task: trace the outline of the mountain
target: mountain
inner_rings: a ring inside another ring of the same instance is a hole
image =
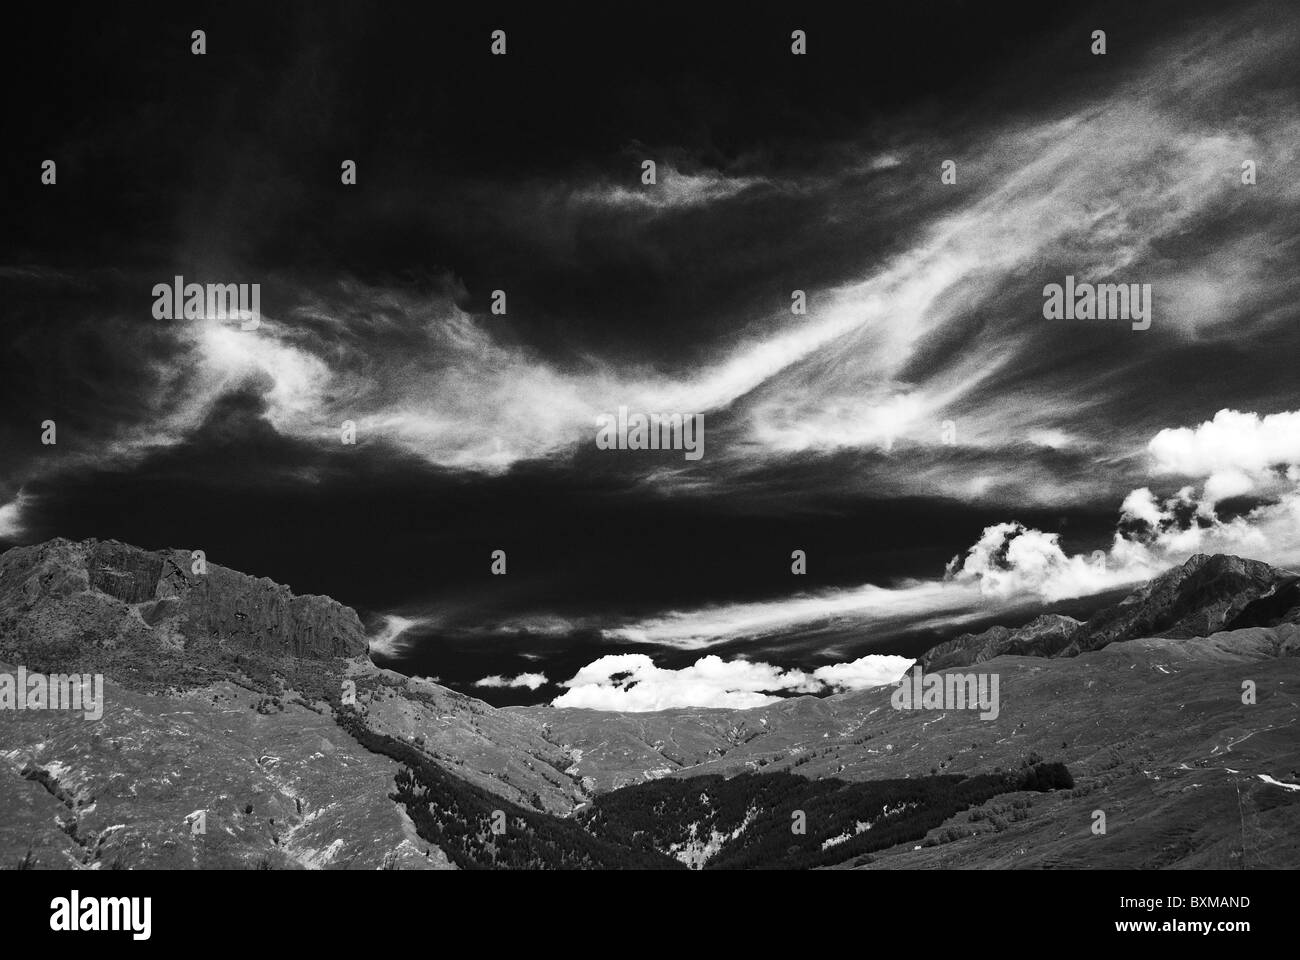
[[[1264,563],[1232,556],[1199,554],[1178,567],[1154,579],[1112,608],[1092,618],[1070,637],[1070,642],[1057,655],[1072,656],[1084,651],[1100,649],[1108,644],[1140,637],[1190,638],[1206,636],[1223,629],[1254,601],[1270,593],[1290,579],[1289,575]]]
[[[1266,592],[1248,603],[1225,625],[1225,629],[1234,630],[1257,626],[1278,626],[1285,623],[1300,623],[1300,577],[1287,576]]]
[[[300,866],[452,865],[439,849],[421,839],[408,815],[388,798],[402,764],[359,743],[339,722],[350,691],[375,736],[416,745],[471,786],[534,809],[567,812],[587,796],[579,782],[563,772],[572,761],[528,722],[435,684],[378,669],[369,661],[365,634],[355,612],[327,597],[295,596],[285,587],[210,563],[196,574],[190,550],[148,551],[112,541],[58,541],[11,549],[0,557],[0,672],[104,674],[104,717],[93,723],[64,711],[0,711],[0,758],[9,774],[0,781],[0,852],[23,859],[29,848],[46,865],[213,866]],[[201,841],[190,834],[192,815],[206,811],[209,830]]]
[[[1065,648],[1081,622],[1064,615],[1049,614],[1038,617],[1022,627],[1011,629],[1001,626],[995,626],[977,634],[966,633],[930,649],[919,658],[920,665],[927,671],[980,663],[1004,654],[1034,656],[1051,656]]]
[[[974,665],[1001,680],[996,717],[965,709],[895,710],[890,686],[820,698],[803,696],[748,710],[675,710],[631,715],[542,707],[497,709],[435,683],[374,667],[356,613],[326,597],[296,596],[286,587],[194,559],[189,550],[144,550],[113,541],[52,541],[0,554],[0,679],[18,672],[104,674],[102,718],[66,710],[0,710],[0,865],[92,869],[169,867],[382,868],[989,867],[1293,867],[1300,864],[1300,618],[1295,577],[1238,557],[1197,557],[1082,624],[1058,616],[958,639],[926,654],[929,669],[946,678]],[[1110,817],[1107,835],[1091,831],[1098,809]]]
[[[192,654],[208,653],[219,636],[223,649],[315,660],[366,655],[369,645],[355,611],[327,597],[293,595],[287,588],[264,578],[254,578],[205,561],[200,575],[190,552],[178,550],[148,551],[113,541],[76,543],[61,539],[35,546],[14,548],[0,557],[0,602],[10,629],[24,628],[37,645],[77,642],[88,657],[110,661],[122,655],[140,656],[147,650],[186,650]]]
[[[978,664],[1004,654],[1035,656],[1072,656],[1119,642],[1145,637],[1186,638],[1203,637],[1222,630],[1300,621],[1300,578],[1263,563],[1231,556],[1201,554],[1153,580],[1083,623],[1067,616],[1045,614],[1018,628],[995,626],[977,634],[966,633],[929,649],[918,660],[927,671]]]

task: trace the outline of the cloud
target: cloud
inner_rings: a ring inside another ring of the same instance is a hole
[[[664,614],[601,631],[605,639],[636,643],[650,643],[686,650],[696,650],[739,639],[770,636],[818,623],[847,622],[861,629],[924,617],[937,620],[947,617],[957,620],[985,603],[979,590],[967,584],[933,581],[910,581],[893,588],[868,585],[759,602],[718,605]]]
[[[536,690],[548,683],[548,679],[543,673],[522,673],[510,679],[499,675],[491,675],[474,682],[474,687],[493,688],[526,688],[530,690]]]
[[[1059,536],[1011,522],[989,526],[963,557],[954,557],[947,574],[955,582],[977,584],[983,593],[1002,598],[1029,593],[1051,600],[1082,596],[1150,578],[1198,553],[1236,554],[1279,564],[1300,562],[1300,412],[1284,412],[1263,416],[1223,408],[1210,420],[1192,428],[1162,428],[1148,443],[1152,473],[1197,477],[1205,480],[1201,488],[1189,484],[1162,498],[1145,486],[1131,491],[1121,503],[1119,523],[1109,550],[1068,556],[1059,545]],[[1225,497],[1267,493],[1267,501],[1225,520],[1215,509]]]
[[[527,614],[502,620],[492,627],[492,632],[505,634],[522,633],[546,637],[562,637],[570,635],[582,626],[582,621],[567,618],[552,614]]]
[[[1293,486],[1300,477],[1300,412],[1284,412],[1262,416],[1223,408],[1211,419],[1193,428],[1162,429],[1147,445],[1157,474],[1174,474],[1205,479],[1205,496],[1212,503],[1235,496]]]
[[[811,673],[814,679],[837,691],[846,691],[873,688],[893,683],[909,669],[914,662],[911,658],[887,655],[868,655],[851,662],[830,665],[817,668]]]
[[[1286,413],[1263,417],[1224,410],[1198,429],[1161,430],[1151,442],[1154,470],[1209,475],[1204,494],[1187,485],[1162,499],[1145,486],[1131,491],[1120,504],[1117,530],[1108,549],[1069,555],[1060,544],[1060,534],[1031,528],[1015,520],[989,525],[974,544],[950,561],[942,579],[907,581],[892,587],[868,585],[765,601],[713,606],[670,612],[602,631],[606,639],[694,650],[739,640],[770,636],[827,623],[851,624],[861,629],[926,621],[929,626],[953,625],[978,614],[1005,611],[1028,602],[1050,602],[1093,595],[1147,580],[1199,553],[1230,553],[1279,564],[1300,563],[1300,474],[1293,461],[1298,452],[1291,431],[1300,414]],[[1252,490],[1269,483],[1282,489],[1277,498],[1225,520],[1216,513],[1212,485],[1223,469],[1236,465],[1252,477]],[[1223,429],[1237,432],[1224,453],[1216,445]]]
[[[661,162],[657,187],[640,188],[631,164],[626,184],[479,182],[519,216],[490,240],[497,250],[534,243],[551,257],[542,276],[553,290],[593,269],[591,251],[617,243],[617,276],[664,276],[681,265],[664,250],[700,250],[699,234],[736,242],[717,246],[718,289],[743,291],[726,302],[737,315],[702,316],[671,357],[647,358],[565,316],[544,317],[542,329],[564,333],[532,347],[526,320],[502,317],[474,315],[455,276],[436,286],[267,275],[264,285],[275,311],[255,332],[208,323],[149,324],[130,311],[104,316],[158,278],[124,277],[112,297],[87,297],[110,283],[99,278],[65,312],[82,326],[56,344],[121,345],[94,363],[34,336],[22,338],[33,412],[47,408],[86,423],[53,458],[16,452],[4,468],[9,489],[60,472],[109,469],[190,440],[232,392],[255,392],[265,421],[283,436],[336,452],[341,421],[356,422],[360,447],[379,442],[442,470],[500,475],[530,461],[556,465],[594,448],[594,416],[618,409],[706,414],[708,453],[702,465],[611,455],[602,461],[639,474],[640,492],[763,497],[777,487],[811,501],[825,491],[880,497],[941,495],[984,504],[1112,504],[1153,479],[1185,472],[1205,505],[1243,494],[1277,498],[1235,522],[1174,529],[1167,517],[1139,536],[1138,513],[1179,513],[1158,496],[1125,502],[1132,534],[1115,543],[1101,571],[1090,557],[1068,557],[1050,532],[1021,530],[1007,545],[1011,568],[981,567],[990,555],[962,559],[963,578],[947,583],[855,588],[767,603],[674,612],[611,632],[693,650],[837,616],[871,625],[906,616],[958,617],[1015,594],[1065,596],[1161,568],[1186,548],[1220,545],[1261,556],[1294,540],[1288,511],[1296,468],[1285,421],[1230,411],[1203,425],[1151,434],[1164,406],[1181,403],[1155,371],[1200,372],[1194,357],[1233,337],[1264,351],[1295,317],[1297,275],[1288,265],[1300,192],[1295,177],[1262,175],[1293,165],[1300,129],[1294,104],[1268,75],[1295,45],[1295,23],[1283,22],[1265,36],[1211,23],[1201,36],[1171,38],[1168,50],[1135,52],[1129,81],[1040,113],[966,131],[962,142],[936,143],[930,131],[903,116],[885,154],[865,136],[805,173],[747,165],[720,171]],[[1153,282],[1157,289],[1156,323],[1147,333],[1080,331],[1042,324],[1033,290],[1066,272]],[[948,146],[959,160],[959,188],[923,201],[912,177]],[[1261,409],[1269,377],[1224,377],[1224,403]],[[49,288],[86,281],[40,269],[5,268],[43,305]],[[21,500],[0,507],[0,536],[21,530]],[[1242,157],[1261,158],[1260,184],[1244,190],[1237,175]],[[762,305],[752,302],[755,277],[788,277]],[[808,292],[808,315],[790,314],[786,286]],[[955,444],[945,447],[941,423],[955,423]],[[122,383],[86,380],[110,369]],[[1281,456],[1292,472],[1272,470],[1270,456]],[[1140,476],[1147,442],[1153,473]]]
[[[1159,570],[1171,567],[1197,553],[1222,553],[1239,555],[1280,565],[1300,563],[1300,488],[1295,487],[1273,500],[1225,520],[1218,516],[1210,497],[1198,496],[1194,488],[1186,487],[1162,500],[1146,489],[1135,491],[1127,500],[1120,534],[1116,534],[1110,553],[1111,562],[1121,566],[1153,566]]]
[[[696,173],[683,173],[667,163],[658,163],[656,169],[656,183],[643,185],[632,188],[619,184],[604,184],[579,188],[572,193],[572,200],[585,205],[620,207],[635,207],[657,210],[691,208],[728,200],[746,191],[769,182],[759,177],[730,176],[714,170],[702,170]],[[638,164],[636,177],[639,185],[640,169]]]
[[[346,279],[330,285],[269,276],[264,285],[284,307],[253,332],[213,323],[179,323],[134,334],[129,354],[146,357],[140,409],[113,419],[97,453],[118,459],[186,441],[224,395],[253,387],[264,401],[264,418],[283,435],[337,447],[340,422],[355,421],[360,445],[380,439],[443,469],[500,475],[521,462],[557,460],[594,445],[594,417],[617,409],[708,414],[708,463],[695,470],[643,466],[648,486],[694,493],[724,492],[765,468],[852,451],[888,452],[853,471],[827,471],[816,483],[1004,502],[1067,503],[1130,466],[1122,457],[1093,465],[1098,478],[1081,482],[1054,454],[1145,441],[1150,429],[1100,413],[1126,402],[1135,377],[1095,376],[1095,342],[1047,329],[1021,294],[1041,288],[1042,271],[1059,267],[1096,279],[1122,274],[1158,284],[1161,311],[1143,349],[1174,351],[1179,336],[1215,339],[1281,324],[1297,282],[1267,251],[1286,247],[1299,194],[1292,178],[1274,177],[1255,191],[1268,202],[1255,210],[1233,175],[1243,157],[1292,157],[1300,128],[1293,106],[1261,91],[1244,114],[1231,96],[1274,66],[1295,38],[1288,24],[1264,38],[1208,30],[1149,54],[1129,84],[1049,114],[974,131],[962,147],[962,189],[937,208],[885,183],[897,171],[936,153],[928,133],[903,126],[887,152],[868,142],[840,146],[846,162],[800,175],[681,169],[661,161],[657,185],[501,185],[524,223],[549,222],[557,196],[608,208],[691,209],[742,197],[769,218],[806,217],[811,226],[791,270],[807,269],[808,314],[793,317],[784,301],[731,318],[702,318],[707,330],[676,363],[657,365],[579,340],[561,344],[554,356],[522,344],[502,317],[475,316],[460,307],[465,290],[450,276],[436,293]],[[1206,485],[1211,500],[1257,488],[1265,475],[1223,464]],[[618,236],[630,231],[641,253],[674,236],[662,218],[618,217]],[[1162,246],[1204,235],[1216,238],[1212,248],[1162,254]],[[904,222],[897,246],[869,247],[868,237]],[[818,266],[836,249],[871,251],[840,256],[833,273]],[[941,423],[956,423],[957,446],[945,449]],[[1168,440],[1170,463],[1197,458]],[[609,224],[580,221],[599,243]]]
[[[807,355],[792,349],[789,363],[745,398],[748,451],[764,454],[828,454],[847,449],[892,450],[896,456],[871,464],[871,481],[896,477],[914,493],[921,489],[968,499],[1077,503],[1077,483],[1021,474],[1023,459],[986,457],[996,475],[969,484],[967,467],[917,471],[917,449],[943,444],[942,421],[955,421],[962,455],[1015,449],[1027,442],[1051,451],[1138,443],[1134,396],[1150,388],[1135,367],[1154,355],[1176,356],[1185,338],[1236,339],[1243,329],[1281,328],[1295,313],[1274,303],[1295,303],[1296,278],[1269,254],[1263,236],[1275,230],[1291,244],[1298,195],[1293,182],[1279,185],[1267,211],[1244,227],[1227,212],[1250,205],[1233,174],[1243,156],[1289,154],[1300,125],[1294,110],[1271,102],[1258,116],[1220,116],[1226,92],[1247,81],[1250,69],[1276,64],[1281,44],[1249,51],[1222,37],[1202,36],[1151,57],[1140,77],[1107,97],[1080,104],[1067,114],[987,132],[966,149],[966,164],[982,171],[980,182],[921,230],[907,248],[857,282],[810,294],[810,318],[851,317],[834,343]],[[1069,334],[1043,322],[1022,278],[1060,272],[1092,277],[1151,281],[1158,292],[1158,328],[1143,342],[1127,330],[1076,329]],[[1105,335],[1132,372],[1129,377],[1088,375]],[[1092,466],[1093,475],[1125,471],[1129,461],[1112,458]],[[1186,49],[1197,50],[1201,86],[1187,81]],[[1226,471],[1211,487],[1212,496],[1244,485]],[[1156,253],[1165,242],[1179,242],[1181,255],[1174,259]],[[1215,238],[1215,243],[1189,242],[1189,235]],[[939,340],[961,349],[933,350]],[[1244,75],[1233,64],[1252,64]]]
[[[727,661],[711,654],[696,661],[693,665],[675,670],[657,667],[649,656],[642,654],[615,654],[602,657],[578,671],[574,677],[560,684],[568,691],[551,701],[553,706],[631,712],[644,712],[678,708],[720,708],[745,709],[767,705],[782,699],[774,693],[815,693],[830,690],[852,690],[889,684],[898,679],[914,661],[905,657],[869,655],[853,662],[819,668],[811,673],[738,659]]]
[[[403,635],[413,627],[421,625],[424,621],[417,619],[411,619],[391,614],[384,617],[384,624],[378,633],[369,639],[369,649],[371,653],[391,658],[401,656],[410,645],[410,641],[402,641]]]
[[[1030,529],[1017,522],[1008,522],[987,527],[978,541],[967,552],[964,558],[954,557],[946,572],[957,583],[976,583],[983,594],[1000,599],[1031,595],[1050,601],[1089,595],[1148,578],[1160,569],[1155,564],[1144,565],[1135,557],[1131,563],[1119,567],[1109,562],[1104,550],[1089,556],[1066,554],[1059,545],[1059,534]]]
[[[13,501],[0,505],[0,539],[12,539],[20,537],[23,532],[23,525],[22,514],[25,504],[31,499],[20,492]]]

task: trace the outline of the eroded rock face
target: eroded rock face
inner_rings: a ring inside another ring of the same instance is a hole
[[[161,556],[113,541],[94,544],[87,561],[90,586],[130,604],[140,603],[154,598],[163,566]]]
[[[0,555],[0,608],[10,613],[25,611],[43,598],[64,598],[90,589],[86,566],[86,551],[81,544],[59,538],[35,545],[12,548]]]
[[[312,659],[363,656],[368,648],[363,627],[354,610],[325,596],[295,596],[287,587],[209,563],[205,573],[194,573],[190,552],[181,550],[150,551],[114,541],[55,541],[9,551],[0,558],[0,599],[17,618],[28,612],[38,615],[43,604],[69,602],[82,595],[112,604],[108,597],[134,608],[139,624],[167,635],[177,634],[192,644],[214,643],[269,654]]]
[[[289,589],[266,578],[256,578],[209,563],[206,574],[168,578],[165,584],[177,589],[179,630],[190,639],[216,638],[255,651],[306,658],[351,657],[367,653],[368,646],[362,625],[354,611],[328,597],[309,595],[296,597]],[[169,559],[178,564],[190,562],[186,553]],[[172,598],[162,597],[158,603],[165,604]]]

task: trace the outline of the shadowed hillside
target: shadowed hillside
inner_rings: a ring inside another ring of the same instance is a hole
[[[0,672],[103,673],[103,717],[93,720],[66,710],[4,710],[0,721],[0,863],[32,867],[499,868],[864,867],[1293,867],[1300,862],[1300,629],[1294,576],[1236,557],[1197,557],[1084,623],[1046,616],[1019,630],[992,630],[937,648],[926,657],[942,676],[977,670],[1000,679],[996,718],[965,709],[896,709],[890,686],[821,698],[797,697],[752,710],[677,710],[627,715],[544,707],[498,709],[435,684],[373,667],[354,611],[324,597],[295,597],[287,588],[210,564],[198,574],[187,551],[147,551],[111,542],[57,540],[0,555]]]

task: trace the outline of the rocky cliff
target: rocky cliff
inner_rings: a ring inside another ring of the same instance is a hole
[[[73,541],[58,539],[43,544],[12,549],[0,557],[0,602],[4,608],[0,638],[77,627],[80,637],[102,647],[153,636],[161,643],[187,647],[211,647],[309,659],[349,658],[366,654],[368,647],[363,627],[353,610],[325,596],[295,596],[287,587],[210,563],[198,572],[189,551],[175,549],[151,551],[113,541]]]

